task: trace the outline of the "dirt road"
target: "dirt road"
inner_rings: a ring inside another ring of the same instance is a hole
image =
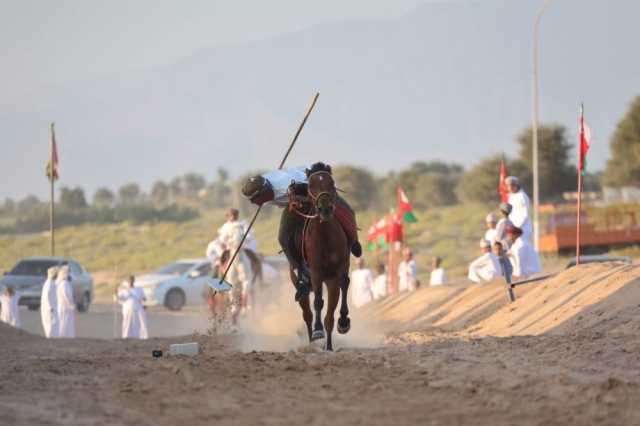
[[[191,334],[195,332],[206,333],[209,325],[207,314],[204,307],[191,307],[175,312],[169,311],[163,307],[149,307],[147,312],[150,337],[167,337]],[[119,306],[114,310],[113,304],[97,303],[90,306],[89,313],[76,313],[76,331],[78,337],[107,339],[121,336],[121,310]],[[43,333],[39,311],[30,311],[21,306],[20,311],[22,328],[30,333],[42,336]]]
[[[374,342],[361,337],[380,333],[379,325],[354,315],[354,334],[337,341],[338,351],[329,354],[312,345],[300,344],[291,328],[295,311],[265,312],[259,321],[265,328],[230,336],[191,335],[179,338],[156,338],[145,341],[93,339],[49,340],[0,325],[0,424],[41,424],[222,425],[460,425],[640,425],[640,321],[636,312],[640,304],[640,269],[615,267],[585,269],[561,276],[522,295],[517,305],[494,304],[493,286],[451,289],[446,297],[427,290],[380,304],[380,316],[400,321],[399,303],[408,307],[401,314],[421,323],[421,329],[386,332],[384,340]],[[152,359],[152,349],[166,349],[170,342],[199,341],[203,351],[194,358],[167,357]],[[537,335],[479,336],[478,327],[498,333],[497,324],[504,321],[503,331],[529,322],[532,315],[537,319]],[[438,318],[424,318],[420,311],[406,312],[413,305],[427,306]],[[290,329],[284,335],[266,333],[280,323]],[[250,351],[251,347],[264,349],[267,340],[274,350]],[[451,323],[467,324],[453,330]],[[438,326],[426,326],[426,321],[438,322]],[[460,300],[455,306],[447,305],[455,298]],[[431,301],[420,305],[412,299]],[[547,320],[549,333],[541,328]],[[456,306],[467,306],[456,314]],[[564,319],[565,328],[556,324]]]

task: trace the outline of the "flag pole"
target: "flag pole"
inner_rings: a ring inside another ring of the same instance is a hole
[[[583,184],[582,173],[584,167],[582,155],[582,140],[584,136],[584,109],[583,104],[581,104],[580,111],[580,120],[579,139],[578,154],[579,158],[578,169],[578,180],[577,203],[576,233],[576,265],[580,265],[581,225],[581,209],[582,187]]]
[[[55,218],[54,201],[55,164],[54,163],[54,141],[55,137],[54,128],[54,124],[55,123],[51,122],[50,127],[50,156],[49,161],[50,197],[49,222],[50,220],[50,255],[53,256],[55,255],[55,233],[54,222]]]

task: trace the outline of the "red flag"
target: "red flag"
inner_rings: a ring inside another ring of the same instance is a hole
[[[51,130],[50,151],[50,155],[49,160],[47,164],[46,171],[46,176],[50,179],[57,180],[59,179],[58,166],[58,158],[54,127],[54,123],[51,123]]]
[[[591,138],[591,129],[585,124],[584,120],[584,116],[583,107],[581,106],[580,118],[579,141],[579,160],[578,169],[580,173],[584,174],[586,166],[586,156],[590,146]]]
[[[499,184],[498,191],[502,202],[507,204],[509,194],[507,186],[505,180],[507,176],[506,166],[505,168],[504,160],[501,160],[499,170]]]
[[[399,242],[403,242],[403,232],[402,213],[398,212],[397,214],[391,214],[387,216],[386,225],[386,234],[385,238],[387,243]]]

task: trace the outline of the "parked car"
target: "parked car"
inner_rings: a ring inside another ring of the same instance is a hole
[[[200,259],[182,259],[168,264],[149,274],[136,277],[135,286],[143,289],[146,300],[145,305],[163,305],[170,310],[179,310],[186,305],[194,305],[203,303],[202,295],[207,278],[212,275],[212,269],[210,261],[204,257]]]
[[[167,309],[176,311],[181,309],[186,305],[201,305],[205,302],[203,295],[207,281],[214,273],[209,258],[197,258],[195,259],[181,259],[168,264],[151,273],[136,277],[135,286],[143,289],[146,300],[146,305],[164,305]],[[264,259],[263,266],[263,277],[266,284],[270,284],[274,281],[281,281],[281,271],[288,271],[288,265],[284,256],[272,256]]]
[[[93,278],[82,265],[73,259],[62,257],[30,257],[19,261],[10,271],[6,272],[0,280],[0,286],[2,290],[7,286],[12,286],[20,296],[19,305],[25,305],[31,310],[39,310],[43,284],[46,279],[47,271],[50,267],[68,264],[70,272],[70,279],[74,292],[74,298],[78,312],[85,312],[89,309],[93,296]]]

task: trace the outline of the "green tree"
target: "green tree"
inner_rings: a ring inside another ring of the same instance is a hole
[[[82,209],[87,207],[87,204],[83,188],[78,187],[71,189],[64,186],[60,188],[59,197],[59,202],[62,208],[73,209]]]
[[[640,96],[637,96],[630,106],[626,114],[618,124],[610,143],[610,148],[611,154],[607,164],[603,179],[604,183],[611,186],[640,185]]]
[[[196,198],[201,190],[205,187],[206,183],[205,178],[201,175],[194,173],[186,173],[182,178],[182,183],[183,195],[192,198]]]
[[[352,166],[344,165],[334,167],[332,173],[337,187],[344,192],[342,195],[350,204],[356,210],[366,210],[375,204],[378,198],[377,187],[375,179],[371,172],[364,168]]]
[[[152,203],[158,206],[166,206],[169,202],[170,189],[168,184],[160,180],[154,183],[152,187],[150,196]]]
[[[105,187],[99,187],[94,194],[92,204],[97,207],[102,208],[108,208],[112,207],[115,201],[115,195],[112,191]]]
[[[140,202],[142,198],[142,194],[139,185],[135,183],[126,184],[119,188],[118,195],[119,203],[124,205],[129,204],[135,204]]]
[[[560,125],[539,125],[538,134],[538,156],[540,187],[540,199],[547,200],[558,198],[563,192],[576,189],[576,167],[569,162],[570,152],[573,146],[567,139],[566,128]],[[517,137],[517,142],[520,146],[519,159],[532,175],[532,135],[531,128],[526,128]],[[515,171],[509,170],[509,174],[516,175]]]
[[[464,170],[462,166],[454,163],[450,164],[438,161],[430,162],[416,162],[398,173],[391,173],[384,178],[381,185],[383,189],[385,203],[389,205],[395,205],[397,197],[396,193],[398,185],[402,187],[415,207],[422,208],[453,204],[457,202],[457,197],[455,193],[455,188]]]

